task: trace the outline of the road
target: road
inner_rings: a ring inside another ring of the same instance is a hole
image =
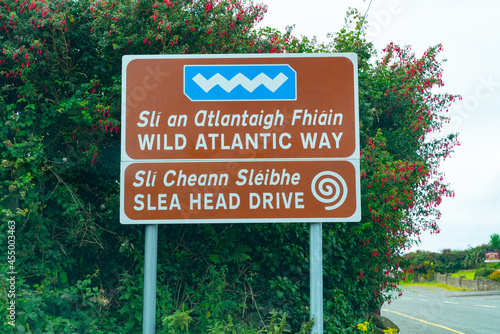
[[[454,333],[463,334],[500,334],[500,291],[490,292],[450,291],[435,287],[409,286],[403,288],[403,295],[396,300],[385,304],[382,308],[381,314],[391,320],[399,326],[402,334],[450,334]]]

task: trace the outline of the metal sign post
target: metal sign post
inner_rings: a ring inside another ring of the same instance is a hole
[[[311,318],[314,322],[312,330],[312,334],[323,334],[323,277],[322,244],[322,223],[310,223],[310,298]]]
[[[156,309],[156,292],[157,270],[157,256],[158,234],[158,224],[149,224],[145,226],[145,243],[144,278],[143,321],[143,334],[155,334]]]

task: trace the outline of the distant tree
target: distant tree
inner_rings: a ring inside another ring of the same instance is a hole
[[[495,250],[500,250],[500,235],[495,233],[490,236],[490,240],[489,245]]]
[[[466,256],[463,262],[464,269],[474,269],[478,266],[482,264],[483,264],[484,258],[484,254],[485,250],[488,246],[484,244],[473,248],[470,248],[466,250]]]

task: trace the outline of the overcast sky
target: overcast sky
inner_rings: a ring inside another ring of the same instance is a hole
[[[461,145],[450,158],[442,164],[442,170],[457,195],[453,198],[444,200],[441,206],[442,217],[439,223],[442,233],[435,235],[423,234],[421,245],[413,249],[437,251],[447,248],[465,249],[487,243],[491,234],[500,232],[500,148],[498,134],[500,130],[500,25],[500,0],[465,1],[461,0],[422,0],[418,1],[396,0],[373,0],[369,9],[367,20],[369,24],[368,36],[378,51],[391,41],[401,45],[411,45],[417,56],[421,56],[427,47],[442,43],[445,49],[440,56],[448,61],[444,64],[444,76],[445,86],[441,91],[461,95],[463,100],[454,104],[450,112],[452,121],[444,131],[449,132],[458,132]],[[326,41],[328,32],[337,32],[344,24],[345,14],[349,6],[358,8],[361,13],[366,13],[370,0],[255,0],[268,6],[268,11],[261,25],[276,28],[282,31],[289,25],[296,25],[293,31],[295,36],[317,37],[319,41]]]

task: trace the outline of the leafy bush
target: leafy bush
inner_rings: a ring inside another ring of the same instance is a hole
[[[490,267],[487,267],[486,269],[483,267],[481,267],[477,269],[474,276],[474,279],[476,279],[480,277],[487,277],[495,271],[496,270]]]
[[[489,279],[493,280],[500,281],[500,271],[498,270],[495,271],[487,277],[489,277]]]
[[[413,267],[414,272],[426,275],[429,270],[429,264],[432,263],[434,271],[442,274],[445,273],[452,273],[457,271],[477,268],[484,260],[484,252],[487,245],[483,245],[465,250],[455,250],[445,249],[439,252],[421,251],[420,250],[406,254],[405,257]]]

